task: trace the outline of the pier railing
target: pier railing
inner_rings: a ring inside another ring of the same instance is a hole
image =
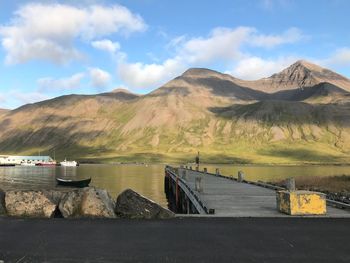
[[[169,182],[170,183],[175,186],[175,195],[176,203],[177,207],[179,204],[180,194],[180,189],[182,190],[185,195],[189,200],[186,200],[186,202],[191,202],[191,203],[195,208],[199,214],[209,214],[209,209],[203,203],[195,192],[191,189],[183,178],[181,178],[174,168],[170,166],[166,166],[165,170],[165,174],[168,178]],[[190,203],[185,204],[188,206],[189,204]],[[187,211],[189,210],[188,208]]]
[[[173,195],[175,198],[176,212],[180,210],[180,213],[194,213],[193,211],[196,210],[195,213],[201,214],[215,214],[215,209],[211,208],[200,198],[203,193],[203,185],[201,185],[201,175],[209,175],[215,177],[219,177],[243,183],[257,186],[273,190],[284,190],[286,188],[260,181],[255,182],[244,179],[244,173],[240,172],[237,177],[221,175],[219,169],[216,169],[215,173],[209,173],[205,167],[203,171],[197,169],[192,169],[192,167],[182,166],[175,168],[170,166],[166,166],[165,171],[166,179],[168,183],[167,187],[173,191]],[[343,209],[350,209],[350,204],[337,201],[327,198],[327,205]]]

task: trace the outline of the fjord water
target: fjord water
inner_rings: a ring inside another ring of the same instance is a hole
[[[92,177],[92,181],[91,185],[100,188],[107,189],[110,194],[115,197],[125,189],[130,188],[166,207],[167,203],[164,191],[164,165],[155,164],[153,165],[114,165],[89,164],[76,167],[26,167],[22,166],[12,167],[0,167],[0,188],[5,190],[14,189],[47,189],[56,187],[55,177],[60,177],[70,179],[80,179]],[[350,166],[246,166],[224,165],[202,165],[201,168],[207,167],[209,172],[214,172],[215,168],[219,168],[221,174],[236,176],[238,171],[244,171],[247,180],[256,181],[278,181],[289,177],[308,176],[329,176],[346,174],[350,174]]]

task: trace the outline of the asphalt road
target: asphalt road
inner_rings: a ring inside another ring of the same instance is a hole
[[[350,262],[350,219],[284,218],[178,218],[170,220],[78,220],[56,219],[45,220],[31,219],[18,219],[0,218],[0,261],[9,262],[218,262]]]

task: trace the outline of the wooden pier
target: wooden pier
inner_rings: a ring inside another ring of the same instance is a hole
[[[197,171],[187,167],[183,167],[175,168],[170,166],[166,166],[165,171],[165,188],[169,201],[172,210],[181,214],[197,214],[201,216],[234,217],[291,217],[277,211],[276,198],[276,191],[280,188],[262,183],[245,181],[242,173],[236,178],[220,175],[218,168],[215,174],[207,172],[204,167],[204,171]],[[324,217],[350,217],[350,209],[341,209],[333,206],[339,206],[337,202],[329,201],[327,208],[327,213]]]

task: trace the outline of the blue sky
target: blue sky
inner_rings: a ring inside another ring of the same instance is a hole
[[[243,79],[256,79],[269,76],[281,70],[299,59],[306,59],[350,77],[350,34],[348,29],[350,4],[347,0],[320,1],[304,0],[237,0],[199,1],[142,0],[100,1],[96,0],[44,1],[21,1],[0,1],[0,108],[15,108],[21,105],[71,93],[92,94],[108,91],[118,87],[123,87],[137,93],[146,93],[158,87],[191,67],[205,67],[224,72]]]

